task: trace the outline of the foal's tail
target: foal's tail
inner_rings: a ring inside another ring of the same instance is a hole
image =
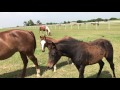
[[[33,36],[34,40],[34,52],[36,48],[36,39],[34,34],[31,30],[29,33]]]

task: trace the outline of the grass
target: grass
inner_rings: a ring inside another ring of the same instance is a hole
[[[72,30],[68,25],[65,30],[64,27],[61,26],[61,28],[54,28],[54,26],[52,26],[50,27],[52,34],[52,36],[50,37],[57,39],[61,38],[67,35],[68,36],[74,37],[74,38],[88,42],[99,38],[102,38],[110,40],[113,45],[114,51],[114,60],[116,77],[119,78],[120,78],[120,60],[119,62],[120,56],[120,24],[112,24],[110,30],[108,30],[107,25],[102,24],[96,30],[95,26],[93,26],[89,25],[87,30],[85,27],[85,25],[80,26],[79,31],[78,29],[75,25]],[[36,58],[37,56],[38,61],[41,71],[41,78],[78,78],[79,75],[77,70],[75,66],[67,63],[67,57],[62,57],[57,64],[57,72],[54,73],[52,70],[45,71],[46,66],[48,58],[48,51],[46,47],[46,52],[43,53],[41,50],[39,35],[40,36],[39,30],[38,32],[38,27],[19,27],[20,29],[31,30],[34,32],[36,38],[37,46],[35,53]],[[0,78],[19,78],[22,71],[23,65],[22,61],[18,52],[11,57],[5,60],[1,60],[0,63]],[[93,64],[95,65],[90,65],[86,66],[84,75],[86,79],[87,78],[96,78],[97,73],[99,69],[99,65],[97,64]],[[105,62],[100,78],[111,78],[113,75],[109,65],[107,61],[106,61],[104,57],[103,60]],[[27,69],[26,78],[36,78],[36,72],[33,63],[29,60]],[[6,29],[2,29],[0,30],[1,32],[6,30],[10,30],[7,28]]]

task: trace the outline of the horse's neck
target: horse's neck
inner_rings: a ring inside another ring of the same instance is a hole
[[[47,41],[52,41],[50,42],[56,43],[58,41],[52,38],[46,38]]]
[[[64,44],[60,43],[62,44],[57,44],[57,47],[60,52],[61,50],[61,52],[63,56],[68,56],[66,57],[72,58],[73,56],[73,50],[74,52],[73,48],[74,46],[66,44]]]
[[[50,31],[50,30],[47,25],[46,28],[48,31],[49,33]]]
[[[56,43],[58,43],[62,41],[70,38],[71,37],[65,36],[64,38],[56,40]]]

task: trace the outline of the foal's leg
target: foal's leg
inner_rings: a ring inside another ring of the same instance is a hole
[[[115,68],[114,67],[113,58],[106,58],[109,63],[111,68],[113,72],[113,77],[116,78],[115,71],[114,70]]]
[[[85,66],[83,65],[81,65],[79,69],[79,78],[84,78],[84,72]]]
[[[28,62],[27,56],[24,54],[20,52],[21,57],[24,65],[22,73],[21,78],[24,78],[26,73],[26,69]]]
[[[34,63],[35,67],[36,67],[37,77],[40,77],[40,69],[38,64],[37,59],[33,54],[29,55],[28,54],[29,59]]]
[[[56,65],[54,65],[53,70],[54,68],[54,72],[56,72]]]
[[[97,79],[99,77],[104,65],[104,62],[101,60],[98,62],[100,67],[99,71],[97,75]]]

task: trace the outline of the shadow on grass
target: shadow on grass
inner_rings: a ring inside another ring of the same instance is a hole
[[[17,70],[12,72],[5,73],[1,75],[0,74],[0,78],[20,78],[22,73],[22,68],[21,70]],[[28,67],[26,70],[26,76],[24,77],[30,76],[34,74],[36,75],[36,68],[34,67]],[[45,71],[46,67],[44,66],[39,66],[41,71],[40,74],[41,76]],[[35,78],[36,78],[36,77],[35,76]]]
[[[73,62],[68,63],[68,61],[66,61],[56,64],[57,69],[59,69],[64,66],[67,65],[71,65],[72,63]]]
[[[110,72],[108,71],[102,71],[99,78],[112,78],[112,76]],[[91,76],[85,78],[96,78],[97,77],[97,73]]]
[[[5,73],[1,75],[0,74],[0,78],[20,78],[21,77],[22,69],[19,70],[18,70],[11,72]],[[26,76],[24,77],[32,76],[30,75],[36,74],[36,68],[34,67],[28,67],[26,70]],[[64,62],[58,63],[57,65],[57,69],[61,68],[63,66],[68,65],[68,62],[66,61]],[[46,66],[39,66],[40,68],[40,75],[42,76],[46,70]]]

